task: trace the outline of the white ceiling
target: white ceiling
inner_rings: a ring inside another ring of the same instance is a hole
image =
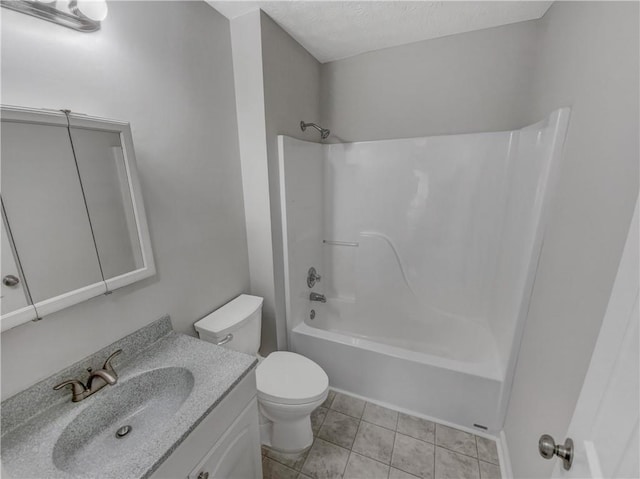
[[[322,63],[345,58],[362,53],[413,42],[540,18],[551,5],[552,1],[335,1],[226,1],[206,0],[209,4],[231,20],[258,8],[262,9],[277,23]]]

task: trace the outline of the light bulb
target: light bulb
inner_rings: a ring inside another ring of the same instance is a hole
[[[95,21],[102,21],[106,18],[108,11],[106,0],[74,0],[69,5],[70,10],[77,15],[83,16]]]

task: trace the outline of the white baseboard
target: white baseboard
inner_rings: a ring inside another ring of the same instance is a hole
[[[500,462],[500,466],[502,479],[513,479],[513,472],[509,453],[507,443],[506,436],[504,430],[502,430],[499,435],[498,446],[498,451]]]

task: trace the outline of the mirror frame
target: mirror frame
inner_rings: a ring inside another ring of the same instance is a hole
[[[62,111],[35,109],[1,105],[1,121],[42,124],[103,131],[117,133],[120,138],[130,194],[141,253],[143,266],[135,270],[50,298],[6,314],[0,318],[0,330],[4,331],[29,321],[42,319],[42,317],[103,294],[108,294],[114,290],[152,276],[156,273],[150,237],[138,174],[130,123],[126,122],[96,117],[70,112],[68,116]]]

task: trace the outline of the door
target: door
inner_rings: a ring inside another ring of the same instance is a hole
[[[553,473],[555,478],[640,478],[639,455],[639,424],[640,386],[639,328],[640,320],[638,307],[640,254],[639,227],[639,207],[637,202],[636,207],[608,306],[581,393],[570,424],[567,436],[573,439],[575,451],[572,467],[567,471],[562,468],[562,461],[558,460]]]

